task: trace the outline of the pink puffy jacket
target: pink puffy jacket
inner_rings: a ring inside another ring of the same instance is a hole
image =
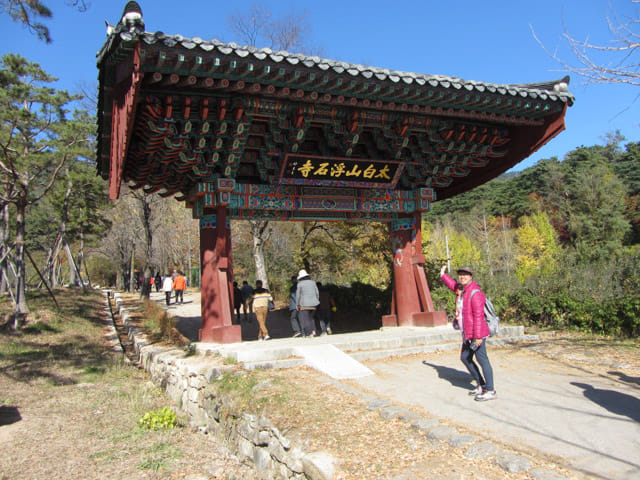
[[[484,310],[485,300],[485,296],[479,286],[476,282],[472,282],[464,287],[462,316],[463,318],[463,328],[465,339],[476,339],[485,338],[490,335],[490,331],[485,319]],[[455,292],[456,281],[445,273],[441,278],[447,287]],[[472,297],[471,294],[474,290],[478,290]]]

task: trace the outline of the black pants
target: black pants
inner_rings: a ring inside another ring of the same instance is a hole
[[[302,326],[304,335],[308,336],[315,332],[315,324],[314,313],[315,309],[302,309],[297,313],[300,313],[298,317]]]
[[[175,290],[175,300],[176,304],[179,300],[181,304],[182,302],[183,304],[183,296],[184,290]]]

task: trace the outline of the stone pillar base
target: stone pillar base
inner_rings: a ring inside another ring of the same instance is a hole
[[[241,325],[232,325],[230,326],[225,326],[208,328],[199,330],[199,342],[219,343],[224,344],[242,342]]]
[[[392,314],[390,315],[383,315],[382,318],[382,323],[383,327],[393,327],[398,326],[398,324],[397,315]]]
[[[382,318],[382,323],[384,327],[407,326],[433,327],[447,324],[447,314],[443,311],[436,311],[432,312],[415,312],[410,314],[408,320],[404,322],[400,322],[397,315],[384,315]]]
[[[447,315],[445,311],[435,311],[433,312],[419,312],[411,314],[410,319],[410,325],[414,326],[433,327],[445,325],[447,324]]]

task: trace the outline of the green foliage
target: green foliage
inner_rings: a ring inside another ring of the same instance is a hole
[[[146,429],[152,430],[167,429],[173,429],[177,424],[177,415],[170,407],[166,406],[159,409],[147,412],[138,421],[140,427]]]
[[[446,256],[443,239],[447,234],[454,260],[457,252],[476,249],[479,257],[462,256],[463,262],[471,264],[477,272],[474,278],[483,287],[505,319],[550,328],[573,328],[605,334],[628,336],[638,335],[639,312],[638,275],[640,230],[640,143],[630,143],[620,149],[620,135],[612,135],[605,146],[580,147],[567,154],[565,160],[547,159],[524,171],[505,175],[464,194],[434,204],[423,228],[424,251],[427,258],[426,270],[436,308],[453,312],[453,300],[446,290],[441,290],[436,270]],[[456,268],[460,261],[453,260],[452,267]]]
[[[549,277],[554,274],[560,249],[556,239],[557,234],[550,223],[547,214],[543,212],[521,218],[521,224],[517,231],[516,236],[520,253],[517,258],[517,262],[515,273],[521,283],[525,283],[527,279],[535,275],[543,277]]]
[[[450,260],[452,269],[465,265],[469,265],[477,269],[481,268],[485,263],[480,249],[478,243],[474,241],[461,229],[456,228],[448,217],[442,222],[438,221],[434,224],[424,223],[425,228],[422,237],[425,256],[430,263],[442,260],[446,262],[446,242],[448,239]]]
[[[39,0],[0,0],[0,7],[5,13],[9,14],[14,21],[21,23],[31,31],[36,34],[39,39],[51,44],[50,33],[48,27],[38,21],[37,18],[50,19],[53,15],[51,10]]]
[[[606,335],[637,337],[640,333],[640,299],[637,294],[624,293],[615,298],[612,297],[604,300],[594,297],[579,299],[571,295],[570,289],[566,288],[556,291],[552,291],[543,296],[532,294],[529,290],[523,289],[518,290],[511,295],[510,302],[512,308],[509,314],[509,319],[550,328],[564,329],[569,328]]]

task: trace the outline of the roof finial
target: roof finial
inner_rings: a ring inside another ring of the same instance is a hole
[[[130,31],[136,28],[144,30],[144,22],[142,16],[142,11],[140,5],[135,1],[129,1],[126,5],[123,12],[120,22]]]

